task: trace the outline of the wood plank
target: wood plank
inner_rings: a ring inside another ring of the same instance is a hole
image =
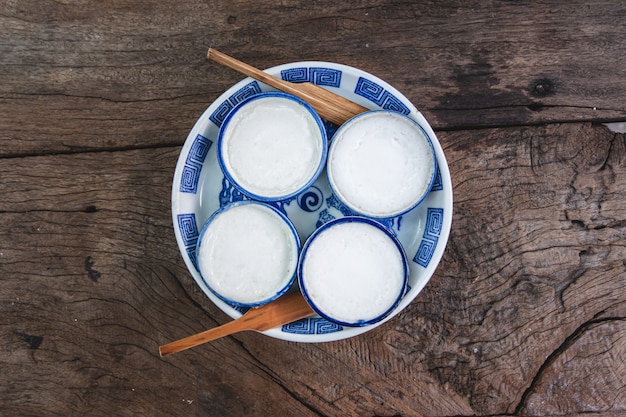
[[[359,337],[325,344],[296,344],[246,332],[164,359],[158,357],[158,345],[229,320],[198,289],[182,263],[172,234],[169,194],[179,147],[12,158],[0,160],[0,277],[0,405],[12,415],[202,415],[215,416],[266,415],[533,415],[626,412],[623,380],[624,324],[626,320],[625,251],[626,136],[589,123],[447,132],[439,134],[451,168],[455,191],[455,213],[450,243],[438,271],[421,295],[403,312],[388,323]]]
[[[626,68],[619,59],[626,55],[626,9],[620,1],[582,2],[539,1],[445,2],[385,2],[370,0],[354,4],[326,1],[303,5],[299,2],[259,0],[252,7],[244,0],[213,4],[195,0],[182,0],[173,5],[153,0],[104,2],[96,5],[84,0],[69,3],[32,0],[0,4],[0,122],[1,156],[67,152],[181,144],[197,118],[220,93],[243,77],[204,59],[210,45],[260,68],[302,60],[327,60],[355,66],[385,79],[409,97],[438,130],[491,126],[540,124],[547,122],[626,120]]]
[[[0,165],[3,195],[7,196],[0,208],[1,237],[0,268],[3,284],[0,290],[0,369],[0,403],[6,415],[114,415],[127,416],[199,413],[211,415],[267,415],[275,412],[281,415],[315,415],[295,399],[234,339],[225,339],[187,355],[164,360],[159,357],[158,346],[179,336],[214,326],[227,317],[217,310],[198,289],[183,265],[174,240],[169,209],[169,196],[171,179],[179,148],[153,150],[18,158],[3,161]]]
[[[430,284],[423,298],[427,318],[443,316],[440,324],[428,333],[442,334],[443,352],[428,351],[433,373],[459,391],[468,393],[473,409],[482,414],[525,412],[531,415],[544,415],[553,412],[549,404],[527,407],[527,399],[548,394],[534,390],[551,388],[532,382],[549,357],[567,354],[569,347],[566,341],[598,320],[622,322],[626,316],[625,257],[626,226],[624,219],[626,148],[625,135],[612,133],[602,126],[584,125],[555,125],[539,128],[518,128],[477,131],[470,145],[463,133],[446,135],[442,138],[455,171],[455,214],[452,239],[445,256],[443,277]],[[589,390],[610,393],[623,391],[623,383],[605,385],[600,376],[585,380]],[[625,410],[626,405],[619,395],[614,397],[613,410]],[[601,354],[616,367],[611,349]],[[581,403],[577,412],[598,411]],[[440,296],[445,296],[444,308],[439,307]],[[575,393],[562,392],[564,401]]]

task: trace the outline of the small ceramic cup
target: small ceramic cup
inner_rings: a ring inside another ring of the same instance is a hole
[[[414,120],[398,112],[380,110],[363,113],[352,118],[339,128],[332,139],[327,162],[327,173],[331,188],[337,197],[350,209],[357,214],[374,218],[389,218],[398,216],[416,207],[430,191],[436,175],[436,159],[433,145],[426,131]]]
[[[327,155],[327,137],[322,120],[312,107],[300,99],[292,95],[280,92],[266,92],[249,97],[240,103],[228,114],[219,131],[217,152],[218,162],[226,178],[245,195],[259,201],[269,202],[285,200],[297,195],[314,183],[324,168]]]
[[[357,327],[376,323],[386,318],[397,306],[407,289],[409,274],[408,262],[404,251],[399,241],[387,228],[373,220],[361,217],[344,217],[326,223],[314,232],[303,247],[298,266],[298,280],[302,293],[309,304],[320,316],[340,325]]]
[[[216,296],[229,304],[242,307],[256,307],[274,300],[286,292],[294,282],[300,247],[300,240],[294,227],[287,217],[275,208],[264,203],[249,201],[228,204],[215,212],[207,221],[201,230],[197,244],[197,260],[199,272],[203,280]]]

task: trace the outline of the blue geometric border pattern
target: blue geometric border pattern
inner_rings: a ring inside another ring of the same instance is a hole
[[[188,214],[179,214],[177,218],[179,230],[187,253],[195,268],[198,269],[196,253],[196,245],[198,240],[199,234],[194,212]]]
[[[219,105],[217,109],[208,117],[214,124],[220,127],[228,114],[237,104],[247,98],[256,94],[261,93],[261,89],[257,81],[253,81],[246,85],[234,93],[229,98]]]
[[[395,96],[381,86],[374,82],[365,78],[360,77],[354,92],[359,95],[373,102],[384,109],[398,112],[407,115],[410,113],[410,109],[406,106]]]
[[[297,83],[309,82],[309,73],[308,68],[304,67],[300,67],[298,68],[294,68],[283,70],[281,72],[281,78],[286,81]]]
[[[311,82],[317,85],[335,87],[340,88],[342,72],[338,70],[316,67],[311,67],[309,70],[309,75]]]
[[[192,145],[184,165],[181,176],[180,191],[182,192],[196,194],[200,173],[204,162],[213,142],[202,135],[197,135]]]
[[[340,87],[341,81],[342,71],[333,69],[318,67],[300,67],[298,68],[294,68],[281,71],[281,78],[286,81],[297,83],[309,82],[321,86]]]
[[[413,261],[425,268],[430,263],[443,227],[444,212],[444,208],[428,208],[427,212],[425,228],[423,235],[423,239],[413,259]]]
[[[343,326],[332,323],[322,318],[306,318],[282,326],[282,331],[286,333],[299,334],[325,334],[337,332],[343,330]]]
[[[442,191],[443,189],[443,183],[441,173],[439,167],[439,165],[437,165],[437,170],[436,172],[434,181],[432,186],[431,191]]]

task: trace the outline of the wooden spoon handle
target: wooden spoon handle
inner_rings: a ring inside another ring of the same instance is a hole
[[[159,352],[161,357],[188,349],[199,345],[237,332],[242,330],[239,320],[243,319],[244,315],[238,319],[225,324],[218,327],[207,330],[184,338],[164,345],[159,347]]]
[[[281,91],[297,96],[309,103],[317,112],[321,117],[335,124],[340,125],[344,123],[349,119],[354,116],[369,110],[369,109],[338,95],[316,85],[311,83],[293,83],[282,80],[223,53],[213,48],[209,48],[207,58],[221,64],[229,67],[243,74],[269,85]]]
[[[312,315],[313,311],[299,291],[283,296],[272,302],[258,308],[251,309],[239,318],[216,328],[210,329],[164,345],[159,348],[159,352],[162,357],[167,355],[185,350],[216,339],[241,331],[248,330],[264,331]]]

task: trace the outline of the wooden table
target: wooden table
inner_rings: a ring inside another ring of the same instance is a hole
[[[626,135],[609,130],[602,122],[626,120],[626,7],[623,1],[494,1],[402,2],[375,0],[352,2],[324,1],[66,1],[4,0],[0,10],[0,416],[341,416],[626,415]],[[446,154],[454,188],[454,220],[447,251],[432,280],[408,307],[386,324],[357,337],[329,343],[301,344],[246,332],[163,359],[158,354],[158,345],[230,321],[197,286],[184,264],[174,238],[170,209],[171,183],[178,156],[190,128],[211,102],[243,76],[204,59],[209,45],[260,68],[302,60],[332,61],[357,67],[383,78],[411,99],[431,123]]]

